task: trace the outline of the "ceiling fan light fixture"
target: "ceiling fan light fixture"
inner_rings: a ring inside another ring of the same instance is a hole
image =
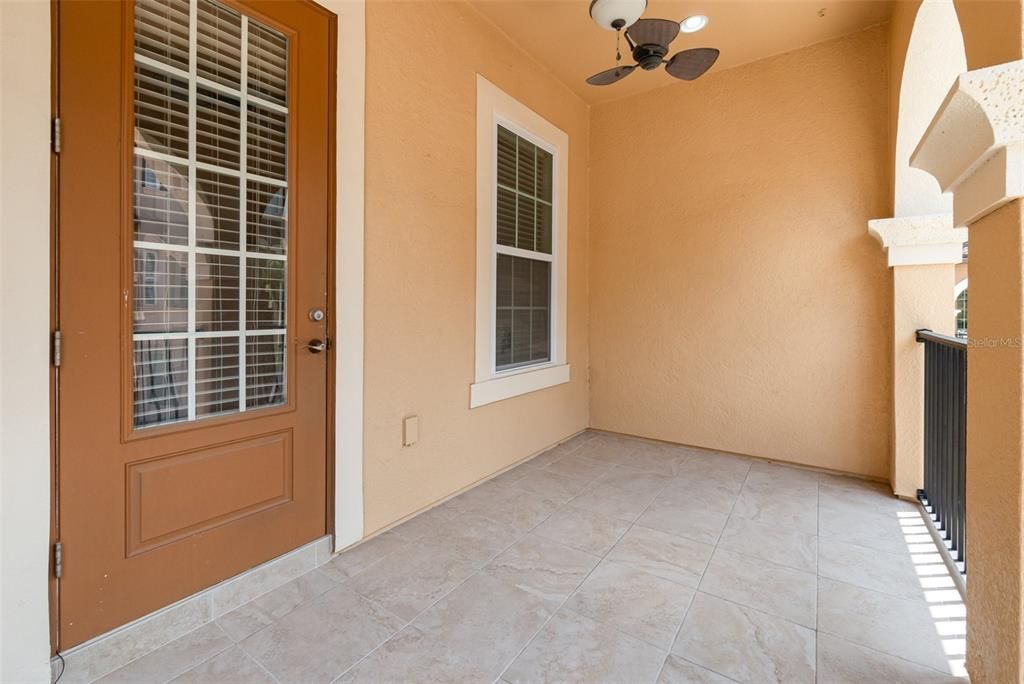
[[[708,17],[704,15],[691,15],[680,21],[680,31],[684,33],[694,33],[699,31],[706,27],[709,21]]]
[[[631,25],[637,21],[645,10],[647,5],[647,0],[592,0],[590,7],[590,16],[598,26],[606,30],[615,31],[623,29]]]

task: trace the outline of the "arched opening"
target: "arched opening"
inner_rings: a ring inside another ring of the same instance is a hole
[[[968,279],[966,278],[957,283],[954,289],[955,309],[955,329],[957,337],[965,339],[968,337]]]
[[[917,10],[910,33],[900,85],[894,146],[894,218],[924,217],[939,214],[952,215],[953,195],[943,193],[937,181],[931,174],[911,167],[910,159],[958,76],[968,70],[962,31],[953,0],[923,0]],[[963,262],[954,265],[944,259],[931,267],[943,275],[924,284],[928,291],[914,293],[937,306],[928,313],[935,325],[947,332],[951,327],[957,335],[966,335],[967,294],[966,249],[961,256]],[[966,610],[958,591],[941,594],[937,590],[933,595],[933,615],[950,671],[959,676],[966,674],[966,640],[968,627],[965,619],[948,620],[938,616],[962,615]],[[927,559],[923,557],[917,571],[923,576],[943,573],[945,563],[934,557]],[[956,302],[952,321],[949,306],[950,293]],[[950,281],[958,283],[953,293],[949,291]],[[921,396],[922,403],[913,407],[919,411],[925,399]],[[927,219],[917,222],[927,226]]]
[[[894,196],[896,217],[913,216],[952,212],[952,197],[942,193],[935,178],[928,173],[910,166],[910,157],[947,94],[956,77],[968,69],[962,32],[952,0],[924,0],[919,7],[914,23],[907,51],[900,89],[895,148]]]

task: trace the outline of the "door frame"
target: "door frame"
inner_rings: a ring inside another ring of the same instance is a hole
[[[333,536],[335,552],[363,539],[363,274],[365,94],[365,0],[303,0],[333,14],[332,48],[336,78],[328,85],[332,120],[328,136],[331,176],[328,201],[334,204],[327,225],[328,258],[327,271],[328,330],[332,351],[327,360],[326,433],[326,531]],[[59,582],[54,575],[52,548],[60,538],[59,493],[57,489],[60,447],[57,442],[58,372],[50,359],[49,444],[50,481],[46,483],[50,514],[48,543],[49,571],[47,581],[50,656],[60,652],[59,615]],[[49,150],[49,259],[48,288],[50,330],[57,331],[60,325],[58,267],[60,227],[57,201],[59,182],[58,155]],[[58,0],[51,0],[48,27],[51,64],[43,66],[48,72],[51,118],[58,117],[59,90],[58,53],[60,44],[57,29]],[[32,26],[36,32],[45,27]]]

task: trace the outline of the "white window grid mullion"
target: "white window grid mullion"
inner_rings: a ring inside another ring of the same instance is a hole
[[[497,187],[507,191],[515,193],[518,196],[522,196],[535,201],[538,203],[551,207],[553,206],[553,202],[546,200],[531,193],[501,183],[497,183]]]
[[[274,102],[252,94],[247,94],[248,99],[255,104],[259,105],[262,108],[268,109],[282,114],[286,114],[289,112],[287,107]]]
[[[183,331],[179,332],[138,332],[133,334],[133,341],[152,340],[180,340],[192,337],[197,339],[210,338],[229,338],[238,336],[238,331],[232,330],[222,331],[199,331],[192,333]],[[287,328],[254,329],[247,334],[251,337],[264,336],[281,336],[287,333]]]
[[[196,251],[201,254],[219,255],[222,256],[257,258],[271,260],[284,261],[287,259],[286,255],[273,253],[267,253],[255,252],[247,250],[234,250],[217,248],[201,247],[197,247]]]
[[[242,174],[238,169],[234,169],[196,160],[188,160],[166,153],[141,147],[135,147],[135,153],[141,156],[183,166],[193,166],[197,169],[239,178]],[[277,179],[247,172],[246,175],[249,180],[278,187],[287,188],[288,184],[286,180]]]
[[[288,187],[287,181],[255,174],[250,172],[245,172],[248,179],[261,183],[284,188]],[[204,162],[196,162],[198,167],[202,169],[234,176],[239,177],[243,174],[239,170],[231,169]]]
[[[263,108],[287,115],[287,107],[259,96],[246,94],[245,75],[243,71],[242,79],[243,83],[241,91],[219,82],[196,74],[195,79],[198,86],[224,94],[240,98],[245,93],[249,100]],[[146,55],[135,53],[135,61],[151,69],[185,80],[190,79],[190,74],[172,65],[164,63]],[[247,52],[247,35],[243,29],[243,35],[242,51]],[[242,18],[243,24],[248,24],[248,17],[243,15]]]
[[[158,250],[174,252],[186,253],[190,250],[187,244],[166,243],[141,240],[134,240],[134,247],[141,249]]]
[[[495,244],[496,253],[538,261],[553,262],[554,258],[552,254],[523,249],[499,244]]]
[[[174,155],[143,147],[136,146],[134,151],[136,155],[173,164],[185,166],[189,165],[189,160]]]
[[[218,82],[200,76],[197,80],[199,85],[207,89],[212,90],[228,95],[240,98],[244,97],[264,108],[283,114],[287,113],[287,107],[251,94],[247,93],[247,79],[245,71],[246,64],[243,60],[243,71],[241,80],[242,86],[241,91]],[[243,28],[242,52],[247,53],[247,34]],[[248,25],[248,17],[242,16],[243,25]]]
[[[151,69],[185,80],[190,79],[190,73],[172,65],[160,61],[146,55],[134,52],[134,63],[143,65]]]
[[[280,261],[286,261],[288,256],[281,254],[256,252],[245,250],[235,250],[218,248],[195,246],[195,252],[201,254],[234,257],[244,256],[252,258]],[[134,240],[134,246],[141,249],[160,250],[174,252],[186,253],[191,250],[187,244],[166,243],[141,240]]]
[[[249,18],[242,14],[241,23],[240,97],[240,110],[239,203],[239,246],[241,253],[239,263],[239,345],[238,410],[243,413],[247,407],[247,295],[247,175],[248,111],[248,40]]]
[[[197,149],[197,66],[198,0],[189,0],[189,46],[188,85],[189,94],[188,111],[188,166],[189,170],[188,213],[188,267],[187,271],[188,285],[188,328],[188,374],[187,385],[188,407],[188,420],[195,420],[196,416],[196,315],[197,303],[196,299],[197,263],[195,250],[197,239],[197,169],[196,165]]]
[[[262,329],[256,328],[258,329],[252,329],[247,331],[247,337],[273,336],[282,336],[287,334],[287,328],[270,328]]]

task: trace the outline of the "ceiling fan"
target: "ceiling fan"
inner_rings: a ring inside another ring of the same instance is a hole
[[[714,48],[696,48],[680,51],[667,60],[669,46],[681,32],[694,32],[708,23],[706,17],[699,16],[689,17],[681,23],[665,19],[643,19],[639,18],[646,6],[646,0],[592,0],[590,8],[590,15],[600,27],[617,32],[616,62],[621,61],[621,53],[618,47],[618,38],[625,27],[626,40],[636,64],[630,65],[617,65],[586,78],[587,83],[597,86],[610,85],[626,77],[638,67],[650,71],[664,64],[667,72],[675,78],[690,81],[695,80],[709,70],[721,52]]]

